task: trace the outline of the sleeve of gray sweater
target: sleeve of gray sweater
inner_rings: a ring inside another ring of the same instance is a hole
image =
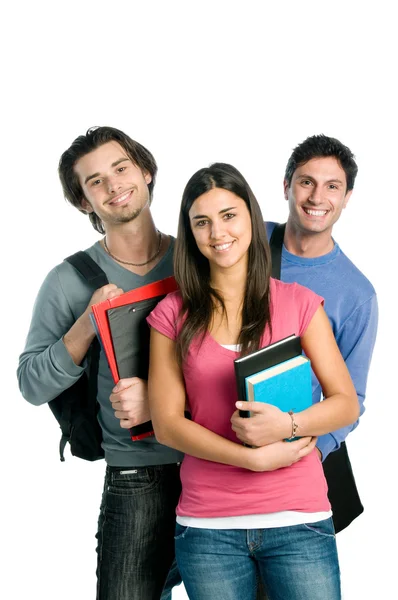
[[[92,293],[72,267],[66,263],[62,263],[48,274],[40,289],[34,305],[32,318],[24,350],[20,356],[17,374],[21,393],[26,400],[35,405],[40,405],[50,401],[78,380],[84,371],[84,367],[76,365],[69,354],[63,342],[63,337],[86,308]]]

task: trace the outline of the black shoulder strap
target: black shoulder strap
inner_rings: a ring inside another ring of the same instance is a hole
[[[281,261],[283,242],[286,225],[287,224],[277,224],[272,232],[271,237],[269,242],[271,251],[272,269],[272,277],[276,279],[280,279],[281,271]]]
[[[79,251],[74,254],[66,258],[65,261],[69,262],[82,276],[92,287],[93,291],[109,283],[108,279],[105,273],[91,257],[85,251]],[[98,339],[95,337],[90,346],[87,357],[89,366],[88,389],[88,399],[87,408],[92,414],[94,418],[98,410],[97,403],[97,381],[100,353],[100,345]],[[60,444],[60,451],[61,461],[64,461],[64,449],[68,438],[63,434]],[[69,420],[71,415],[67,413],[68,408],[66,405],[64,419]]]
[[[95,290],[107,284],[108,280],[104,272],[92,258],[84,251],[79,251],[65,259],[68,262],[82,275],[82,277],[92,285]]]

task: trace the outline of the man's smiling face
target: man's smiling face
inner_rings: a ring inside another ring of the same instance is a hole
[[[293,175],[290,187],[285,179],[284,185],[285,197],[289,204],[290,219],[295,229],[307,234],[313,234],[322,233],[332,228],[339,218],[351,195],[352,191],[347,192],[347,185],[345,172],[336,158],[331,157],[314,158],[297,168]]]
[[[124,149],[115,140],[104,144],[95,150],[85,155],[76,162],[74,169],[79,179],[84,195],[81,206],[88,212],[95,212],[106,225],[129,222],[137,217],[145,207],[149,206],[149,191],[147,186],[151,181],[150,173],[144,173],[131,160]]]

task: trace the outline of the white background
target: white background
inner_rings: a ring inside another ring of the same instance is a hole
[[[391,2],[250,2],[170,2],[84,2],[15,2],[2,14],[2,211],[1,255],[2,263],[2,414],[1,457],[3,468],[1,526],[2,567],[1,598],[11,599],[92,600],[95,595],[95,535],[104,467],[104,463],[87,464],[69,456],[63,465],[58,461],[58,428],[48,409],[31,407],[19,394],[15,374],[18,356],[22,350],[36,292],[47,272],[69,254],[92,244],[98,237],[87,219],[63,200],[57,174],[58,158],[76,137],[95,124],[117,126],[149,148],[158,161],[159,171],[153,206],[156,223],[165,232],[175,234],[179,204],[184,185],[193,172],[215,160],[233,163],[247,178],[259,200],[266,220],[285,220],[288,210],[281,191],[284,168],[293,147],[311,134],[320,133],[337,137],[354,151],[360,168],[353,196],[334,233],[341,247],[373,283],[378,292],[380,312],[379,333],[369,379],[366,412],[359,429],[349,439],[349,450],[366,512],[338,537],[344,600],[392,598],[396,592],[397,503],[393,490],[397,426],[396,346],[395,257],[393,246],[397,214],[397,42]],[[173,594],[176,600],[187,598],[181,587]]]

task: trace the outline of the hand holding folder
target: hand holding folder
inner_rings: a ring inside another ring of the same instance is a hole
[[[178,287],[174,277],[169,277],[127,292],[119,296],[92,306],[92,320],[107,359],[115,385],[120,378],[135,377],[147,380],[149,364],[149,344],[150,330],[146,318],[162,298],[169,293],[176,291]],[[153,435],[152,423],[149,421],[130,429],[131,439],[135,441]]]

